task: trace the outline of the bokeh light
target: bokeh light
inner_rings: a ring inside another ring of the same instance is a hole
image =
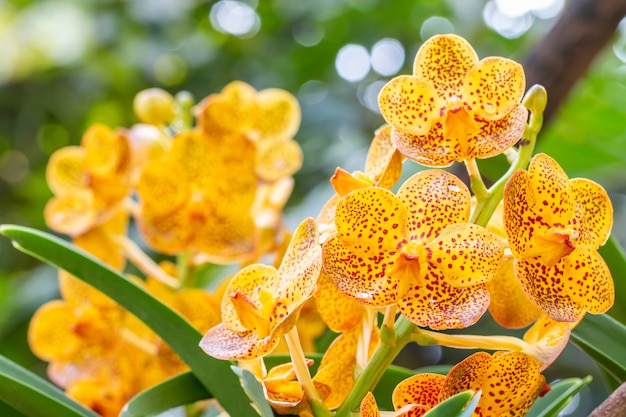
[[[214,28],[220,32],[233,35],[244,38],[252,37],[259,31],[261,22],[259,16],[253,8],[246,3],[232,0],[221,0],[213,5],[210,12],[210,20]]]
[[[366,48],[360,45],[354,44],[349,44],[342,47],[337,54],[335,62],[335,66],[339,76],[348,81],[355,82],[362,80],[369,73],[370,67],[370,57]]]
[[[371,65],[374,71],[383,76],[388,76],[395,75],[401,68],[405,60],[405,52],[403,47],[400,42],[395,39],[389,38],[384,38],[374,44],[371,51]]]

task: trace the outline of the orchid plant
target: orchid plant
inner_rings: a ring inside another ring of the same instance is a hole
[[[1,231],[21,249],[58,267],[62,299],[47,302],[35,313],[28,332],[32,352],[49,363],[48,375],[65,393],[3,361],[4,373],[21,382],[18,397],[7,395],[7,382],[0,378],[0,401],[27,416],[149,416],[183,404],[187,415],[269,416],[279,414],[321,417],[376,416],[523,416],[538,405],[548,415],[556,415],[588,379],[569,380],[550,387],[543,374],[592,314],[602,318],[616,300],[611,269],[597,250],[609,240],[613,218],[611,202],[602,186],[587,179],[570,179],[553,157],[533,153],[548,95],[540,85],[527,90],[522,65],[502,57],[479,58],[469,42],[457,35],[438,35],[424,42],[414,59],[413,74],[394,77],[380,91],[379,104],[385,123],[374,135],[363,172],[349,172],[339,167],[330,181],[336,192],[319,213],[312,213],[291,232],[283,220],[283,209],[294,185],[293,175],[302,165],[303,152],[294,138],[301,120],[299,104],[289,92],[276,89],[258,91],[243,82],[234,82],[194,106],[185,92],[173,97],[159,88],[139,92],[134,103],[139,123],[126,129],[95,125],[87,130],[80,145],[62,148],[51,157],[46,174],[53,195],[44,212],[51,230],[70,236],[72,243],[26,228],[6,225]],[[409,343],[479,350],[441,373],[400,370],[391,363]],[[511,167],[487,188],[476,160],[503,154]],[[626,361],[603,351],[580,331],[577,339],[587,351],[620,368],[612,372],[619,383],[626,379]],[[504,329],[528,328],[523,336],[472,334],[471,328],[487,313]],[[215,279],[209,291],[196,278],[207,264],[237,264],[237,273]],[[416,163],[425,167],[398,185],[404,163]],[[464,163],[470,180],[466,183],[444,167]],[[624,326],[607,318],[604,324],[626,335]],[[315,351],[320,336],[329,341],[322,352]],[[41,406],[20,402],[25,398],[36,399]],[[129,221],[136,226],[138,236],[129,233]]]

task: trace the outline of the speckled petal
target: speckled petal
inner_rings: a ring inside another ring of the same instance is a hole
[[[508,59],[499,57],[489,57],[482,60],[475,66],[468,71],[463,81],[463,85],[461,89],[461,95],[464,101],[477,116],[488,120],[498,120],[509,114],[519,103],[525,91],[525,78],[522,66],[518,63]]]
[[[572,322],[578,320],[585,311],[597,314],[607,311],[613,304],[615,295],[613,282],[610,271],[601,256],[592,248],[585,246],[579,246],[570,254],[562,259],[552,267],[548,268],[539,260],[517,260],[515,264],[515,273],[528,297],[546,314],[555,320]]]
[[[374,252],[370,255],[357,255],[335,235],[325,242],[323,246],[323,258],[325,271],[332,279],[334,283],[344,294],[370,306],[387,306],[397,303],[398,297],[399,277],[386,277],[386,270],[390,267],[391,255],[384,251]]]
[[[115,175],[127,168],[130,160],[130,146],[126,138],[118,132],[112,130],[107,126],[100,124],[93,124],[84,134],[80,145],[85,149],[86,157],[86,164],[89,168],[90,173],[100,176],[106,176]]]
[[[262,287],[272,293],[276,294],[280,285],[281,280],[277,271],[273,267],[260,264],[254,264],[246,267],[239,271],[236,275],[232,277],[225,292],[221,306],[222,322],[225,327],[236,332],[243,332],[247,329],[241,324],[231,299],[231,295],[238,291],[247,297],[249,301],[259,308],[263,307],[259,298],[260,293],[257,289]]]
[[[150,247],[164,254],[175,254],[184,250],[189,246],[192,236],[193,231],[189,226],[189,220],[184,209],[170,212],[166,204],[147,204],[142,206],[141,215],[136,217],[137,226],[142,237]],[[162,213],[165,210],[169,211]]]
[[[141,205],[151,212],[152,216],[160,216],[179,211],[186,204],[187,194],[187,183],[179,180],[183,175],[178,166],[163,159],[152,162],[146,165],[141,174],[137,187],[138,196]]]
[[[519,352],[509,352],[500,355],[494,356],[484,375],[484,381],[481,387],[483,392],[477,408],[482,416],[500,415],[516,409],[524,404],[530,398],[537,397],[537,387],[540,377],[540,367],[537,361],[529,355]]]
[[[405,227],[408,215],[407,209],[397,197],[389,191],[381,188],[369,187],[356,190],[345,196],[336,209],[336,225],[338,236],[346,246],[356,253],[365,255],[376,254],[381,251],[396,250],[400,242],[404,239]]]
[[[529,179],[528,172],[520,169],[513,174],[505,186],[503,202],[503,216],[505,228],[508,238],[509,246],[513,254],[516,258],[520,258],[527,250],[530,246],[531,235],[530,228],[535,228],[540,226],[541,224],[530,208],[528,188],[529,184]]]
[[[468,138],[467,151],[464,159],[479,158],[486,158],[498,155],[510,148],[521,138],[527,123],[528,112],[526,108],[518,104],[512,111],[500,119],[493,121],[489,121],[485,119],[475,119],[479,127],[474,136]]]
[[[473,48],[466,40],[459,36],[451,34],[435,36],[426,41],[420,48],[415,58],[413,70],[414,76],[432,83],[440,97],[447,100],[453,95],[460,96],[460,87],[466,75],[471,68],[478,64],[478,58]]]
[[[302,150],[297,142],[292,139],[285,140],[281,138],[276,140],[266,139],[255,143],[257,151],[256,156],[256,164],[255,171],[261,180],[269,182],[273,182],[283,177],[291,176],[301,168],[303,160]]]
[[[87,170],[86,159],[86,152],[82,147],[76,146],[68,146],[55,151],[50,158],[46,168],[46,180],[53,193],[58,196],[72,194],[85,190],[89,184],[89,174]]]
[[[516,329],[526,327],[538,318],[541,313],[534,303],[530,301],[522,289],[521,285],[515,276],[513,270],[513,259],[508,259],[503,262],[501,267],[494,278],[487,283],[487,288],[490,293],[491,298],[491,302],[489,306],[489,312],[493,318],[500,326],[511,329]]]
[[[570,226],[574,228],[578,231],[579,235],[575,242],[578,244],[589,245],[596,248],[604,244],[609,237],[613,222],[613,210],[611,202],[607,193],[600,185],[590,180],[589,179],[570,179],[570,184],[576,206],[576,215],[570,222]]]
[[[528,173],[529,174],[528,193],[532,195],[531,206],[537,215],[542,217],[542,221],[550,224],[550,226],[557,224],[564,224],[575,215],[574,195],[569,184],[569,180],[566,174],[557,162],[552,158],[545,154],[541,153],[534,156],[529,166]]]
[[[266,89],[259,92],[256,97],[258,114],[254,121],[254,127],[257,138],[290,138],[296,133],[300,125],[301,119],[301,111],[298,102],[293,95],[284,90],[278,89]]]
[[[280,278],[280,286],[276,295],[288,303],[290,312],[297,306],[313,295],[322,265],[322,252],[319,242],[319,234],[315,220],[307,217],[296,229],[278,270]]]
[[[398,197],[409,210],[410,216],[408,226],[411,239],[418,239],[425,243],[429,242],[436,238],[446,226],[461,222],[468,222],[470,213],[470,195],[469,191],[462,181],[452,174],[442,170],[433,169],[419,172],[408,179],[400,188],[398,192]]]
[[[320,233],[320,244],[325,242],[336,233],[335,216],[337,207],[343,196],[335,195],[330,198],[321,210],[316,220],[317,222]]]
[[[448,226],[426,247],[431,250],[430,262],[443,274],[447,283],[455,287],[467,287],[488,282],[496,273],[502,262],[504,250],[504,245],[501,239],[483,227],[467,223],[456,223]]]
[[[80,337],[72,330],[78,321],[74,314],[75,306],[61,300],[54,300],[48,302],[37,309],[30,322],[28,332],[28,337],[29,345],[35,355],[43,360],[50,361],[57,361],[70,359],[76,351],[80,347],[81,343]]]
[[[315,294],[315,299],[317,310],[325,323],[332,331],[340,333],[348,331],[359,325],[366,313],[365,308],[361,303],[347,296],[337,288],[330,277],[323,270],[317,283],[317,290]]]
[[[225,86],[219,94],[212,94],[202,101],[198,106],[198,123],[201,129],[212,136],[217,136],[248,128],[252,125],[252,120],[255,115],[251,110],[254,106],[257,92],[252,86],[240,81],[234,81]]]
[[[444,100],[437,96],[437,92],[431,84],[416,77],[408,76],[397,76],[391,80],[384,86],[379,94],[378,101],[382,116],[394,128],[406,134],[423,135],[427,133],[431,127],[440,117],[440,109],[445,106]]]
[[[361,402],[360,407],[360,413],[361,417],[380,417],[380,413],[374,395],[370,392],[368,392]]]
[[[200,348],[209,355],[217,359],[226,360],[249,360],[261,357],[271,352],[279,342],[279,338],[271,335],[263,339],[258,339],[256,331],[235,332],[226,328],[223,324],[219,324],[208,331],[203,337],[200,342]]]
[[[98,212],[95,206],[93,195],[88,189],[83,192],[73,195],[66,195],[59,197],[54,197],[47,202],[44,211],[44,216],[47,226],[57,232],[72,236],[76,236],[86,232],[95,225],[98,218]]]
[[[461,150],[458,142],[450,138],[445,137],[443,125],[441,122],[436,122],[427,133],[420,135],[405,134],[396,129],[392,129],[392,138],[399,152],[407,158],[412,160],[422,165],[430,167],[445,167],[450,165],[454,162],[463,159],[464,154]]]
[[[490,298],[485,284],[464,288],[455,288],[446,283],[442,274],[431,268],[425,278],[427,284],[423,287],[415,287],[406,294],[398,303],[399,309],[405,317],[421,327],[429,327],[436,330],[459,328],[466,328],[477,322],[487,309],[489,304]]]
[[[481,390],[485,380],[486,372],[492,362],[492,356],[485,352],[478,352],[471,355],[453,367],[449,372],[443,385],[440,398],[442,401],[458,393],[468,390],[477,391]]]
[[[407,405],[414,404],[423,405],[431,408],[439,403],[439,399],[446,377],[443,375],[427,373],[421,373],[408,378],[399,383],[394,390],[392,396],[392,400],[395,410],[397,410]],[[411,414],[417,417],[419,414]]]
[[[403,157],[397,149],[391,137],[392,128],[389,124],[378,129],[376,132],[368,152],[365,165],[365,174],[374,181],[375,184],[380,187],[390,189],[395,185],[401,176]]]

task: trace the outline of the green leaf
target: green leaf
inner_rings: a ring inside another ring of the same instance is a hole
[[[200,382],[193,373],[187,372],[171,378],[140,393],[133,398],[125,407],[119,417],[148,417],[157,415],[173,408],[206,399],[212,398],[212,396]]]
[[[4,416],[19,417],[28,417],[7,404],[6,404],[1,401],[0,402],[0,415]]]
[[[559,413],[570,403],[574,395],[593,379],[589,376],[583,379],[577,378],[570,378],[559,381],[551,386],[551,390],[545,395],[537,400],[533,406],[526,415],[526,417],[557,417]]]
[[[431,409],[423,417],[470,417],[474,411],[477,405],[481,395],[481,391],[474,394],[474,392],[469,390],[457,394],[447,399]]]
[[[244,388],[260,412],[262,417],[274,417],[273,411],[265,396],[262,386],[252,372],[233,366],[234,372],[242,379]]]
[[[241,386],[238,378],[231,370],[228,362],[215,359],[204,354],[198,346],[202,336],[189,322],[155,298],[140,286],[87,253],[56,237],[40,231],[20,226],[6,225],[0,227],[0,232],[12,240],[16,248],[52,265],[65,270],[78,277],[107,295],[146,324],[168,344],[191,369],[198,379],[214,396],[230,415],[258,417]]]
[[[587,314],[578,326],[575,327],[571,335],[572,340],[584,351],[589,355],[621,382],[626,381],[626,356],[624,353],[624,342],[626,339],[626,327],[615,319],[605,314],[597,315]]]
[[[0,402],[5,404],[7,408],[15,410],[21,414],[31,417],[98,417],[98,415],[69,398],[59,389],[43,379],[18,365],[3,356],[0,356]]]
[[[626,254],[614,236],[611,236],[605,244],[598,250],[608,266],[614,279],[615,291],[615,301],[613,306],[607,313],[621,322],[626,324],[626,281],[622,278],[626,276]]]

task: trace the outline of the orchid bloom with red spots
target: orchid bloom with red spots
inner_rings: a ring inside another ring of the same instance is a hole
[[[487,308],[490,300],[485,283],[494,276],[502,261],[504,245],[494,234],[479,226],[467,223],[470,211],[470,196],[467,188],[456,176],[441,170],[429,170],[416,174],[405,182],[396,195],[386,189],[375,187],[362,188],[346,195],[336,209],[336,234],[324,243],[323,250],[325,271],[341,291],[369,306],[382,307],[397,304],[403,315],[420,326],[438,329],[466,327],[476,322]]]
[[[294,234],[290,244],[279,268],[257,264],[251,265],[243,269],[231,279],[222,302],[222,323],[210,329],[204,336],[200,344],[201,348],[210,356],[226,360],[247,360],[259,358],[271,352],[277,345],[281,337],[291,330],[295,325],[304,302],[312,296],[315,290],[321,267],[321,250],[319,244],[319,234],[315,221],[309,218],[302,222]]]
[[[479,352],[470,356],[452,368],[447,376],[427,373],[415,375],[399,383],[391,396],[395,410],[394,417],[420,417],[441,402],[461,392],[469,390],[476,392],[481,390],[482,394],[473,415],[479,417],[515,417],[525,415],[537,398],[549,389],[540,370],[539,363],[532,357],[522,352],[497,353],[493,355],[483,352]],[[361,416],[380,416],[375,400],[369,393],[361,403]]]
[[[558,321],[576,322],[585,311],[596,314],[606,312],[614,302],[614,286],[610,271],[597,250],[608,238],[612,225],[612,206],[606,191],[595,182],[585,179],[569,179],[555,160],[544,154],[538,154],[532,160],[528,170],[519,170],[510,179],[505,189],[504,200],[504,221],[511,250],[515,258],[514,269],[525,293],[543,313]]]
[[[513,61],[499,57],[489,57],[479,61],[475,51],[465,39],[455,35],[440,35],[431,38],[422,45],[415,58],[412,76],[397,76],[384,86],[379,96],[379,104],[383,117],[394,128],[392,136],[400,152],[408,158],[426,166],[446,166],[458,161],[476,158],[485,158],[500,154],[518,141],[524,131],[528,112],[520,103],[525,89],[525,77],[521,65]]]

